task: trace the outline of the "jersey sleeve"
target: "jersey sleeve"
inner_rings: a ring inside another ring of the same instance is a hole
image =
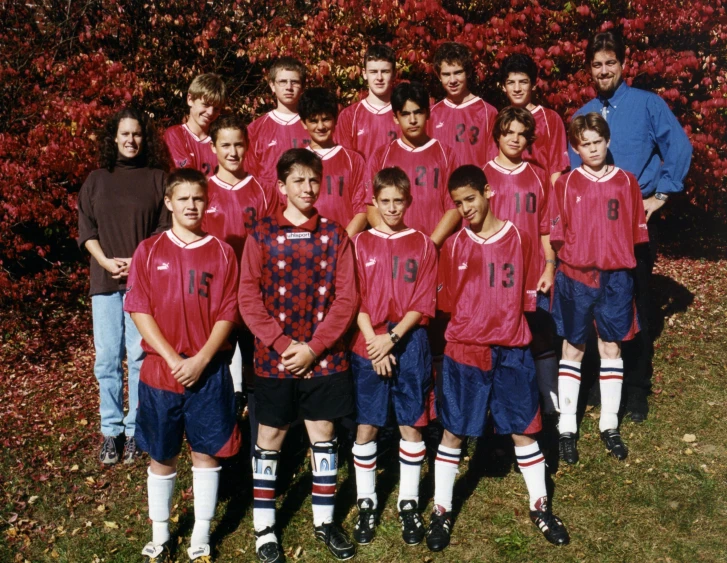
[[[523,305],[524,311],[532,312],[536,310],[537,294],[537,287],[540,273],[537,269],[532,267],[533,262],[532,257],[533,249],[537,247],[532,244],[530,238],[525,231],[520,231],[520,243],[522,251],[524,275],[523,278],[524,287],[523,296]]]
[[[632,212],[632,224],[634,244],[637,244],[649,242],[648,229],[645,214],[642,195],[637,178],[630,173],[626,173],[629,181],[630,189]]]
[[[534,168],[538,179],[540,183],[540,192],[539,197],[541,202],[538,209],[539,217],[539,234],[542,236],[550,234],[550,218],[549,201],[552,190],[550,180],[546,175],[545,170]]]
[[[353,141],[353,124],[355,113],[356,102],[355,102],[343,110],[339,114],[334,135],[334,141],[348,149],[353,150],[355,149]]]
[[[371,315],[370,314],[367,304],[368,294],[368,287],[365,272],[365,268],[363,264],[363,258],[359,253],[362,243],[361,237],[363,236],[366,231],[355,235],[352,240],[352,243],[354,255],[357,286],[360,302],[360,307],[359,312]]]
[[[261,121],[266,116],[263,116],[253,121],[248,127],[249,146],[244,156],[244,167],[247,172],[253,176],[260,182],[261,175],[260,164],[261,157],[259,152],[258,145],[260,126]]]
[[[366,172],[366,163],[361,155],[351,150],[348,153],[352,166],[350,178],[351,184],[351,199],[352,209],[354,214],[366,213],[367,193],[365,182]]]
[[[228,321],[237,325],[242,324],[237,301],[238,275],[237,259],[232,247],[220,241],[226,263],[225,278],[223,288],[223,295],[216,321]]]
[[[374,177],[383,168],[384,156],[388,146],[385,145],[376,149],[369,159],[367,163],[366,171],[364,180],[365,190],[365,200],[367,205],[373,205],[373,195],[374,191],[373,186]]]
[[[440,254],[439,259],[436,291],[437,291],[436,299],[437,301],[436,308],[446,313],[452,313],[452,289],[451,285],[452,277],[452,255],[454,250],[454,246],[457,236],[455,235],[446,240]]]
[[[564,197],[566,182],[569,175],[564,175],[557,180],[552,192],[549,205],[550,213],[550,238],[551,244],[556,252],[561,248],[565,241],[565,228]]]
[[[153,309],[151,304],[150,291],[151,287],[148,274],[149,250],[146,242],[142,242],[137,248],[133,255],[127,285],[127,290],[124,300],[124,311],[128,313],[141,313],[153,315]]]
[[[93,198],[93,177],[89,176],[84,183],[81,188],[78,199],[78,227],[79,235],[77,241],[80,248],[84,250],[86,241],[99,238],[98,227],[94,213],[92,200]]]
[[[546,118],[549,122],[549,129],[551,133],[548,146],[548,160],[550,168],[550,174],[567,170],[570,164],[568,154],[568,149],[565,128],[563,121],[555,111],[547,111]]]
[[[177,168],[194,167],[194,164],[191,160],[184,134],[181,126],[174,126],[167,129],[164,134],[164,139],[175,167]]]
[[[442,185],[440,191],[440,199],[443,211],[447,211],[453,209],[457,209],[450,195],[448,187],[449,178],[454,171],[461,165],[458,153],[440,143],[443,152],[443,156],[447,164],[442,179]]]
[[[346,332],[358,310],[358,297],[356,279],[354,254],[351,242],[346,233],[342,230],[340,243],[337,250],[336,273],[334,285],[335,289],[334,299],[324,319],[317,325],[310,342],[308,344],[315,354],[320,357],[326,349],[331,348]]]
[[[263,254],[259,243],[254,236],[250,236],[245,244],[241,261],[240,278],[237,296],[240,311],[245,324],[266,347],[275,349],[278,353],[282,354],[290,344],[292,339],[284,335],[282,329],[277,322],[268,312],[265,306],[261,287]]]
[[[425,240],[425,253],[420,265],[415,289],[408,307],[408,311],[415,311],[422,314],[425,317],[434,318],[436,306],[437,268],[437,253],[436,248],[430,238],[423,234],[421,235]]]

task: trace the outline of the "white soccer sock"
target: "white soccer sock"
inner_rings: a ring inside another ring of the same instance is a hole
[[[337,462],[337,451],[338,447],[337,440],[327,442],[316,442],[311,447],[311,454],[313,481],[312,492],[312,505],[314,526],[319,526],[323,524],[332,522],[333,518],[338,467]]]
[[[421,477],[421,470],[426,451],[425,444],[423,441],[417,442],[411,442],[401,439],[399,452],[400,470],[400,483],[397,507],[400,506],[401,500],[415,500],[418,506],[419,498],[419,488]]]
[[[601,432],[610,429],[614,429],[618,428],[618,413],[620,406],[623,382],[623,359],[620,358],[611,360],[607,359],[601,359],[599,383],[600,383],[601,401],[601,414],[599,424],[599,428]]]
[[[156,545],[161,545],[165,543],[170,539],[169,528],[169,520],[172,500],[176,478],[176,472],[170,475],[163,476],[152,473],[151,468],[149,468],[147,481],[149,513],[149,517],[152,521],[152,542]]]
[[[536,376],[540,392],[543,402],[543,407],[544,414],[551,414],[559,412],[558,401],[558,361],[554,350],[546,350],[534,358]]]
[[[559,432],[562,434],[567,432],[576,433],[578,429],[577,424],[577,409],[579,392],[581,381],[581,362],[561,360],[559,365],[558,388],[560,413],[559,422]]]
[[[535,510],[539,505],[538,501],[543,497],[547,496],[546,482],[545,477],[545,460],[537,442],[524,446],[515,446],[515,453],[518,465],[524,479],[529,494],[530,510]]]
[[[352,450],[354,461],[357,491],[357,500],[368,498],[373,502],[373,508],[377,508],[378,502],[375,486],[376,482],[377,448],[377,442],[373,440],[363,444],[354,443]]]
[[[239,343],[236,343],[234,349],[230,365],[230,371],[232,378],[235,393],[242,392],[243,388],[242,382],[243,378],[243,365],[241,351]]]
[[[193,476],[194,508],[195,520],[190,543],[191,547],[195,548],[209,543],[211,521],[215,514],[221,467],[207,468],[192,467]]]
[[[253,477],[253,519],[256,536],[256,550],[266,543],[277,542],[277,538],[273,530],[276,521],[275,498],[275,490],[277,475],[277,466],[281,451],[263,450],[256,445],[252,461]],[[257,533],[271,527],[270,531],[258,537]]]
[[[458,469],[461,453],[461,448],[450,448],[439,444],[437,454],[435,460],[435,483],[434,504],[442,507],[448,512],[452,510],[452,503],[454,483],[458,473]]]

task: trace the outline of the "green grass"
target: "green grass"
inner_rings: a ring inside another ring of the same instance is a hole
[[[625,420],[621,429],[631,453],[621,464],[607,455],[598,438],[598,408],[585,413],[581,429],[581,463],[572,467],[561,465],[552,477],[555,485],[553,508],[571,530],[572,544],[561,549],[550,546],[528,520],[526,491],[522,477],[489,451],[477,455],[470,443],[469,459],[461,464],[456,503],[461,504],[450,547],[443,553],[430,553],[425,546],[405,547],[396,517],[397,461],[381,459],[380,484],[387,493],[375,542],[358,550],[358,562],[468,562],[717,562],[726,560],[727,460],[725,372],[727,365],[727,311],[725,262],[663,261],[659,270],[696,296],[687,310],[670,312],[658,341],[655,362],[655,389],[648,421],[639,426]],[[7,366],[0,399],[0,562],[127,562],[140,560],[139,553],[151,534],[146,511],[146,467],[143,459],[130,467],[118,466],[103,471],[96,461],[97,402],[89,336],[70,361],[56,365]],[[244,462],[224,469],[224,487],[213,532],[217,561],[255,561],[248,466]],[[309,468],[306,456],[301,454],[286,491],[278,500],[284,545],[290,561],[333,560],[312,535]],[[194,519],[189,458],[182,456],[173,511],[172,534],[180,544],[176,554],[182,562]],[[337,515],[349,532],[353,526],[355,490],[346,462],[341,473]],[[425,463],[421,493],[431,508],[432,478]],[[693,442],[682,441],[686,433],[696,436]],[[42,384],[50,381],[51,393]]]

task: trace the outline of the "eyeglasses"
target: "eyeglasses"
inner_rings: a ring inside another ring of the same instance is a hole
[[[299,80],[283,80],[277,79],[279,80],[275,80],[275,84],[280,87],[286,87],[290,86],[294,88],[301,88],[303,83]]]

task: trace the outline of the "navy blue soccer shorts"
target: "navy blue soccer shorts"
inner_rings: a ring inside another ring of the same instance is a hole
[[[488,412],[492,415],[495,429],[498,434],[533,434],[541,430],[541,420],[539,406],[539,394],[533,358],[528,347],[515,348],[491,346],[492,369],[488,370],[458,362],[445,353],[442,377],[437,379],[437,411],[443,427],[454,435],[478,437],[484,434]]]
[[[159,461],[171,459],[180,453],[185,433],[192,451],[217,457],[230,457],[238,452],[241,442],[241,435],[236,421],[234,389],[226,358],[218,355],[209,364],[196,384],[190,388],[185,388],[175,382],[165,361],[159,356],[150,354],[146,356],[141,369],[139,388],[139,404],[136,422],[136,437],[138,448],[149,453],[152,459]]]
[[[354,353],[351,354],[351,368],[353,373],[357,423],[381,427],[387,424],[389,409],[392,404],[397,424],[403,426],[426,426],[429,420],[428,411],[428,399],[432,384],[432,359],[426,327],[416,327],[408,332],[392,350],[397,362],[393,368],[391,377],[384,377],[376,374],[371,361]]]
[[[629,338],[632,334],[635,325],[634,294],[634,284],[631,270],[598,271],[598,287],[592,287],[569,277],[560,270],[556,273],[552,313],[558,335],[564,337],[570,344],[585,344],[594,321],[600,339],[609,342],[620,342]]]

